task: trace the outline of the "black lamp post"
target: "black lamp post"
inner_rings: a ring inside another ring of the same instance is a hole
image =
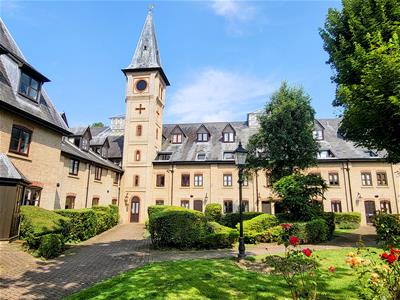
[[[234,152],[235,156],[235,163],[238,168],[239,172],[239,181],[238,179],[239,187],[239,209],[240,227],[239,246],[238,251],[239,249],[238,258],[240,259],[245,257],[245,248],[243,232],[243,214],[242,195],[243,175],[243,171],[246,161],[247,156],[247,152],[242,146],[241,142],[239,142],[239,144],[237,148]]]

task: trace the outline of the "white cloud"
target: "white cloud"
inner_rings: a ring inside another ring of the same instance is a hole
[[[253,19],[256,15],[256,10],[254,6],[245,1],[225,0],[213,0],[211,6],[214,12],[218,15],[226,18],[230,21],[247,21]]]
[[[209,68],[196,73],[196,78],[180,88],[170,96],[170,100],[167,113],[174,122],[201,122],[242,120],[247,112],[264,105],[268,96],[276,86],[269,79],[252,77],[244,74],[225,71]]]

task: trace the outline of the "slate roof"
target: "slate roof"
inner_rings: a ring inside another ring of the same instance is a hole
[[[65,134],[69,134],[68,128],[64,121],[56,110],[45,89],[41,88],[40,96],[37,103],[19,94],[18,89],[20,74],[19,68],[28,69],[44,81],[49,80],[41,74],[26,62],[25,58],[1,19],[0,20],[0,46],[1,50],[0,61],[0,107],[7,109],[48,127],[61,133]]]
[[[28,179],[17,169],[5,153],[0,153],[0,180],[11,181],[22,181],[26,183],[30,183]]]
[[[87,130],[88,126],[82,126],[78,127],[70,127],[69,129],[73,136],[82,136],[85,132]]]
[[[79,158],[85,161],[89,161],[106,168],[111,169],[115,171],[122,172],[122,170],[120,167],[108,160],[103,158],[92,150],[90,150],[87,152],[82,150],[73,144],[65,138],[64,138],[61,144],[61,150],[62,152],[77,158]]]

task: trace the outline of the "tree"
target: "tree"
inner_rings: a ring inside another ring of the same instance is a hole
[[[94,128],[99,127],[104,127],[104,124],[101,122],[97,122],[93,123],[90,127]]]
[[[308,221],[321,215],[323,208],[321,203],[316,201],[316,199],[323,200],[324,196],[323,195],[327,188],[325,181],[318,175],[308,174],[310,175],[304,175],[297,172],[296,173],[283,177],[273,185],[273,190],[283,199],[280,203],[281,208],[289,215],[291,220],[302,221]]]
[[[292,174],[296,170],[301,170],[317,164],[316,158],[319,146],[313,137],[314,121],[314,117],[315,113],[310,104],[310,97],[306,94],[302,88],[290,87],[285,81],[281,86],[271,97],[270,102],[266,103],[265,112],[259,117],[260,127],[258,132],[250,137],[247,147],[249,152],[248,161],[248,169],[268,169],[271,174],[271,180],[274,182],[285,176]]]
[[[400,28],[400,0],[342,0],[343,9],[341,11],[334,9],[329,9],[324,28],[319,30],[324,43],[324,49],[330,54],[327,62],[335,71],[332,81],[337,84],[336,95],[333,105],[343,108],[343,118],[338,132],[346,139],[354,141],[356,145],[381,151],[386,150],[388,160],[394,163],[400,161]]]

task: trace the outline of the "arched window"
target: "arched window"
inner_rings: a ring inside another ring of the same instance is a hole
[[[142,136],[142,125],[137,125],[136,130],[136,136]]]
[[[135,175],[134,178],[134,185],[135,187],[139,186],[140,183],[140,179],[139,175]]]
[[[135,161],[140,161],[141,159],[141,154],[140,150],[136,150],[135,155]]]

